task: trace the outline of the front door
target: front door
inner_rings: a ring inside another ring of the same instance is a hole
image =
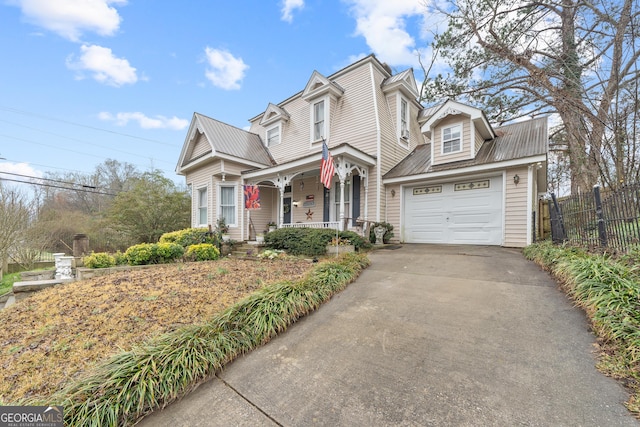
[[[291,224],[291,197],[285,197],[283,200],[284,212],[283,224]]]

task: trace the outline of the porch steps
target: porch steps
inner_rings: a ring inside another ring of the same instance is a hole
[[[230,255],[231,257],[238,258],[252,258],[257,256],[257,254],[261,252],[265,245],[260,245],[253,241],[248,241],[250,242],[245,241],[240,244],[236,245]]]

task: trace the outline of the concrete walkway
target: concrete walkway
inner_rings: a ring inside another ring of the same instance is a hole
[[[515,250],[495,247],[405,245],[397,250],[382,249],[371,254],[372,265],[342,293],[266,345],[235,361],[214,379],[202,385],[185,399],[149,416],[140,425],[147,426],[515,426],[630,426],[639,424],[622,405],[629,396],[618,383],[595,370],[594,341],[583,313],[569,302],[549,276]]]

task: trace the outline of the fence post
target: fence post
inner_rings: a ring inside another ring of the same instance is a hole
[[[554,193],[551,193],[550,214],[552,229],[552,240],[556,243],[560,243],[565,241],[567,237],[563,218],[562,213],[555,195]]]
[[[600,192],[600,188],[597,184],[593,189],[594,193],[594,197],[596,206],[596,212],[598,227],[598,233],[601,247],[607,247],[608,244],[607,239],[606,229],[603,211]]]

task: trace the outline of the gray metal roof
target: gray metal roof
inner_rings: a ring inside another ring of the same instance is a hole
[[[249,132],[203,115],[199,113],[194,113],[195,117],[198,122],[199,126],[216,152],[225,154],[236,157],[240,160],[244,159],[263,164],[269,166],[275,163],[262,141],[259,135]]]
[[[547,117],[542,117],[503,126],[494,130],[497,136],[494,140],[485,141],[474,159],[460,161],[432,166],[431,161],[431,143],[418,145],[411,153],[385,174],[383,178],[394,178],[462,168],[511,160],[546,154],[548,150]]]

